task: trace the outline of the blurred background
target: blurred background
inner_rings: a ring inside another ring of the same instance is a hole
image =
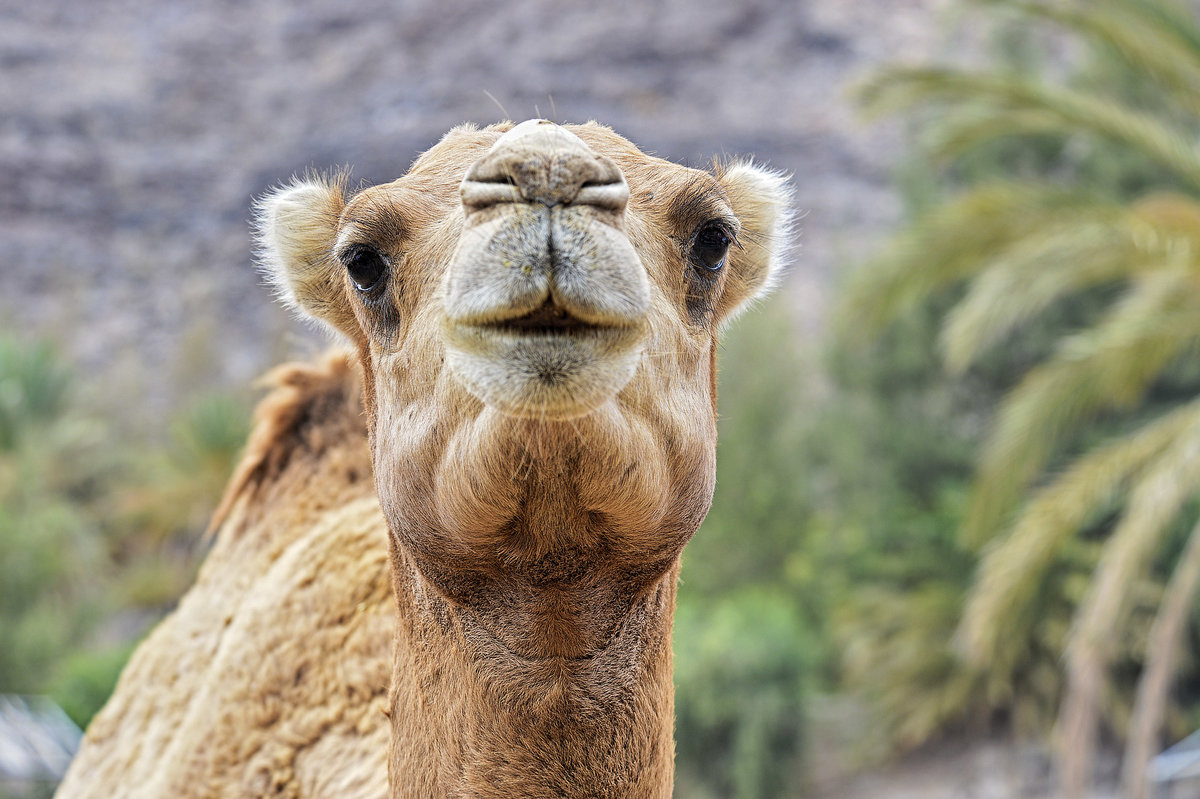
[[[1193,0],[669,0],[568,6],[546,0],[406,2],[45,0],[0,5],[0,695],[0,732],[18,748],[35,733],[71,738],[53,709],[17,696],[49,696],[81,728],[104,702],[132,648],[185,592],[204,553],[203,529],[247,433],[255,377],[277,362],[318,353],[327,343],[274,305],[250,263],[250,200],[303,169],[351,166],[356,180],[390,181],[453,124],[536,117],[607,123],[648,152],[700,167],[714,156],[745,154],[793,174],[801,220],[789,277],[775,297],[738,323],[724,342],[718,487],[713,511],[686,553],[676,627],[678,796],[699,799],[778,797],[1031,797],[1186,796],[1187,751],[1151,760],[1200,726],[1200,525],[1200,5]],[[25,774],[0,757],[0,796],[50,777]]]

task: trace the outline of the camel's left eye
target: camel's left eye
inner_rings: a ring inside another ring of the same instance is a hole
[[[366,292],[376,287],[382,280],[387,270],[387,262],[384,256],[372,246],[354,246],[342,256],[342,261],[352,281],[360,292]]]
[[[693,240],[691,250],[691,259],[694,266],[703,271],[714,273],[720,270],[725,263],[729,247],[733,240],[732,235],[724,224],[717,222],[709,222],[702,226],[697,232]]]

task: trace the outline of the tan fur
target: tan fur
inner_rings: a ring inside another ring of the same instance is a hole
[[[332,356],[318,366],[281,367],[268,378],[274,389],[258,408],[254,430],[223,504],[224,521],[194,587],[133,655],[109,703],[93,722],[57,796],[64,797],[209,797],[224,796],[383,797],[386,793],[387,691],[394,612],[387,572],[386,529],[375,497],[355,369],[345,356]]]
[[[379,560],[386,540],[398,620],[391,662],[389,783],[392,797],[668,797],[673,773],[673,708],[670,637],[680,552],[709,509],[715,474],[715,353],[717,328],[775,280],[788,216],[784,179],[745,162],[705,173],[647,156],[607,128],[532,122],[452,130],[399,180],[345,197],[343,182],[308,178],[279,191],[261,203],[262,261],[289,302],[347,335],[358,348],[375,482],[384,519],[362,490],[330,461],[349,444],[287,448],[310,417],[298,402],[270,398],[220,513],[229,514],[200,580],[176,613],[140,650],[80,757],[95,765],[105,744],[118,762],[106,774],[135,774],[139,746],[181,780],[158,785],[174,794],[204,783],[225,796],[265,790],[274,779],[296,795],[334,795],[298,778],[303,751],[319,750],[325,774],[344,773],[366,786],[379,759],[305,722],[303,744],[278,719],[316,714],[332,728],[360,727],[375,742],[365,686],[346,701],[346,662],[368,673],[368,641],[347,653],[324,637],[347,622],[345,591],[375,620]],[[205,731],[190,747],[149,733],[151,710],[134,695],[145,684],[192,713],[215,714],[222,724],[182,723]],[[211,649],[228,634],[212,629],[234,607],[242,664],[200,653],[186,700],[161,675],[179,668],[182,630]],[[250,530],[262,531],[287,552],[260,563]],[[308,383],[295,368],[276,377],[306,396]],[[291,689],[280,685],[304,654],[308,666]]]

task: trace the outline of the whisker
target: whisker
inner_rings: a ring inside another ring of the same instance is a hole
[[[483,93],[497,106],[501,113],[503,118],[510,121],[512,118],[508,113],[506,109],[490,91],[484,89]]]

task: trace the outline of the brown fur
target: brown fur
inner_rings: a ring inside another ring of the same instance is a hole
[[[158,784],[178,793],[202,785],[222,794],[263,793],[277,784],[299,795],[328,794],[297,778],[305,751],[319,748],[324,774],[345,773],[366,786],[378,760],[343,738],[326,745],[327,730],[361,729],[374,742],[368,682],[347,692],[346,663],[376,676],[379,639],[365,634],[349,652],[329,638],[350,622],[347,595],[377,622],[379,562],[386,539],[397,618],[391,675],[388,780],[392,797],[668,797],[673,773],[671,630],[680,553],[708,510],[715,478],[715,357],[717,328],[773,283],[786,226],[787,187],[780,176],[741,162],[706,173],[647,156],[607,128],[533,122],[453,130],[400,180],[346,197],[344,181],[309,178],[282,189],[262,202],[260,228],[264,266],[287,301],[352,339],[361,365],[373,473],[387,529],[345,460],[362,454],[358,422],[335,388],[340,362],[277,373],[277,398],[268,402],[219,514],[228,516],[197,587],[136,657],[88,744],[126,755],[144,742],[179,780]],[[161,676],[179,671],[180,628],[222,653],[228,648],[212,620],[232,607],[245,626],[238,663],[202,652],[188,703]],[[188,744],[165,746],[139,728],[149,718],[125,719],[143,685],[187,706]],[[732,242],[719,268],[701,269],[698,254],[720,238]],[[254,563],[262,535],[290,553]]]

